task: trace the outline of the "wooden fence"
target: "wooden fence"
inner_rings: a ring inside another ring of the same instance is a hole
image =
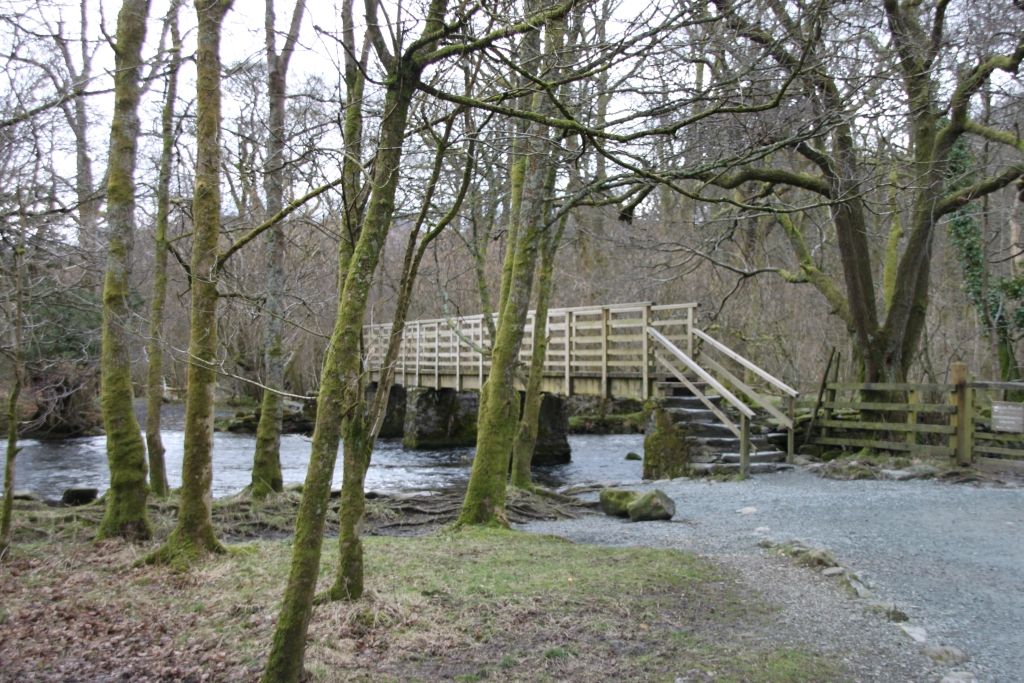
[[[952,368],[952,383],[847,383],[832,381],[825,384],[824,400],[817,407],[811,423],[812,443],[824,446],[863,448],[954,458],[961,465],[975,464],[991,468],[1024,470],[1024,402],[1000,400],[1009,396],[1024,395],[1024,382],[971,381],[963,363],[955,363]]]

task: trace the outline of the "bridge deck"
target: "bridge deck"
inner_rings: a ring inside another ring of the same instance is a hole
[[[660,305],[643,302],[585,307],[553,309],[546,314],[548,344],[545,356],[543,390],[562,394],[645,399],[650,396],[653,383],[665,377],[655,362],[647,329],[653,327],[689,354],[693,351],[695,303]],[[490,347],[484,315],[475,316],[412,321],[406,324],[396,366],[396,382],[408,387],[443,387],[468,390],[480,388],[490,369],[490,362],[484,350]],[[367,363],[373,381],[378,378],[392,328],[392,324],[378,324],[365,327]],[[528,367],[535,342],[535,314],[530,311],[519,359]]]

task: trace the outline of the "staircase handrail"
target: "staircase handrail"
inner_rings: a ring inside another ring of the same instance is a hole
[[[672,342],[654,328],[649,326],[646,333],[656,341],[710,387],[720,395],[741,414],[749,419],[754,417],[754,411],[705,370]]]
[[[792,398],[799,397],[799,392],[772,375],[719,341],[699,329],[693,328],[693,335],[712,346],[719,351],[755,374],[765,381]]]

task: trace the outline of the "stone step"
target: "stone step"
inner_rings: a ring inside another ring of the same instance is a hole
[[[691,421],[686,423],[688,430],[688,435],[695,438],[708,437],[731,437],[735,438],[731,430],[723,424],[716,422],[703,422]]]
[[[739,439],[732,435],[728,436],[690,437],[694,443],[707,449],[722,451],[725,450],[738,450],[740,445]],[[770,447],[770,443],[763,438],[759,436],[752,435],[750,439],[751,448],[754,450],[766,450]]]
[[[729,474],[738,474],[740,470],[739,463],[726,463],[716,462],[714,463],[693,463],[690,468],[691,472],[696,475]],[[751,462],[749,469],[749,474],[763,474],[789,470],[795,467],[790,464],[769,462],[765,463],[761,462],[755,463]]]
[[[713,412],[703,407],[673,406],[666,407],[666,412],[670,415],[674,422],[715,422],[719,419]]]
[[[655,391],[663,398],[695,398],[690,389],[683,384],[678,382],[655,382]],[[703,382],[698,380],[691,381],[698,389],[702,390],[707,385]],[[720,400],[719,396],[713,396],[712,400]]]
[[[751,451],[749,455],[751,463],[784,462],[786,455],[783,451],[775,450],[759,450],[755,451]],[[729,463],[740,463],[740,452],[723,452],[720,457],[720,462]]]

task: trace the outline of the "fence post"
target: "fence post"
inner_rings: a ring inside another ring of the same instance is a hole
[[[435,380],[434,389],[440,389],[440,354],[441,334],[440,323],[436,322],[434,324],[434,370]]]
[[[416,336],[415,359],[415,385],[420,387],[420,366],[421,344],[421,331],[422,325],[418,320],[416,323]]]
[[[787,436],[787,443],[786,462],[792,464],[794,459],[795,449],[795,423],[796,401],[796,397],[792,396],[788,396],[788,416],[790,424]]]
[[[478,391],[482,392],[484,383],[484,329],[483,316],[481,316],[478,322],[477,327],[478,355]]]
[[[916,426],[918,419],[918,411],[914,408],[921,402],[920,395],[920,391],[913,390],[908,393],[908,409],[906,417],[906,424],[911,427],[906,434],[906,442],[909,449],[909,453],[913,456],[917,446],[916,431],[913,427]]]
[[[574,311],[567,311],[565,314],[565,342],[564,346],[565,350],[564,385],[565,396],[570,396],[572,387],[571,377],[573,337]]]
[[[952,363],[951,370],[952,383],[954,384],[953,400],[956,408],[955,419],[954,449],[957,464],[963,466],[971,465],[972,459],[973,423],[973,400],[972,391],[968,384],[967,364],[960,362]]]
[[[687,311],[687,338],[686,342],[687,346],[687,355],[691,358],[693,358],[693,338],[694,316],[694,308],[691,306],[686,309]]]
[[[609,335],[610,317],[608,307],[601,307],[602,342],[601,349],[602,353],[601,382],[601,398],[607,398],[609,394],[608,382],[609,342]]]
[[[741,435],[740,442],[740,472],[742,477],[746,479],[749,475],[750,463],[750,449],[749,418],[744,414],[740,414],[740,421]]]
[[[642,388],[641,392],[642,400],[647,401],[650,397],[650,349],[648,331],[648,327],[651,321],[651,309],[650,305],[645,305],[642,312],[642,327],[641,331],[642,345]]]
[[[453,330],[451,339],[452,343],[452,353],[454,354],[455,374],[455,385],[456,391],[462,391],[461,370],[461,349],[460,345],[461,341],[460,334],[462,331],[460,326],[457,331]]]

